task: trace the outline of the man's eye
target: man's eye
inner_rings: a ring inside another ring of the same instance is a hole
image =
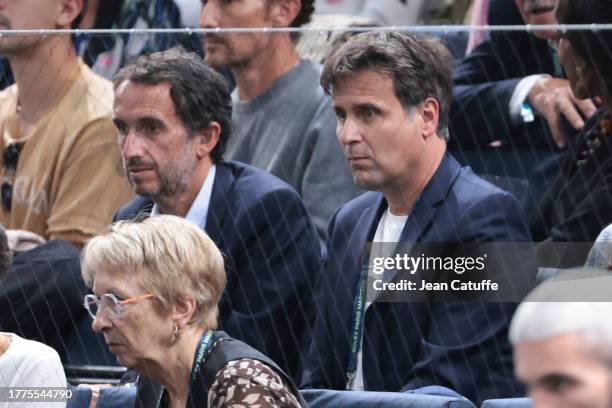
[[[159,130],[159,126],[156,124],[150,123],[152,124],[149,124],[145,125],[145,130],[149,133],[155,133]]]
[[[116,124],[116,128],[117,128],[119,134],[122,135],[126,135],[129,131],[128,127],[124,124]]]
[[[360,111],[361,116],[365,118],[366,119],[371,119],[375,117],[377,113],[376,110],[371,107],[363,107]]]
[[[345,112],[338,110],[335,111],[336,118],[340,121],[341,121],[345,120],[346,116]]]

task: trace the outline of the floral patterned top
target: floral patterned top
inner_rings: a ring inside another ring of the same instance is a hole
[[[237,408],[301,408],[299,403],[288,387],[277,373],[267,365],[257,360],[246,358],[229,362],[219,371],[208,393],[208,408],[224,408],[228,407]]]

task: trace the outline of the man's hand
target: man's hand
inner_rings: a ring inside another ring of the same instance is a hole
[[[559,148],[566,147],[566,141],[560,126],[560,115],[564,116],[575,130],[581,130],[584,125],[584,121],[580,113],[587,118],[594,114],[597,108],[591,99],[580,100],[575,97],[570,87],[568,80],[557,78],[544,77],[537,80],[535,84],[528,95],[528,101],[535,111],[541,115],[546,119],[554,141]]]
[[[36,248],[38,246],[45,243],[46,241],[44,238],[32,232],[24,230],[17,230],[14,229],[10,230],[6,230],[9,248],[13,251],[20,252],[25,251]]]

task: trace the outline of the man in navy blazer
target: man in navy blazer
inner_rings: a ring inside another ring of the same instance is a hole
[[[231,98],[224,79],[207,66],[194,54],[166,52],[140,58],[123,69],[115,78],[114,120],[119,132],[119,141],[128,176],[139,197],[118,211],[115,220],[130,219],[162,213],[182,216],[203,228],[225,255],[228,278],[226,290],[220,304],[219,320],[220,328],[265,353],[296,378],[300,369],[302,342],[309,337],[314,322],[313,287],[320,270],[320,246],[317,234],[298,195],[288,184],[273,176],[247,165],[222,160],[223,151],[231,132]]]
[[[462,168],[446,149],[448,114],[452,86],[451,59],[448,51],[436,40],[400,33],[366,33],[356,35],[335,51],[324,67],[321,83],[332,96],[338,123],[338,135],[358,187],[371,190],[341,207],[336,213],[329,227],[328,270],[320,282],[319,314],[302,386],[310,388],[322,388],[389,391],[410,391],[429,386],[444,386],[476,402],[491,398],[520,395],[521,389],[513,378],[511,348],[507,339],[507,327],[515,305],[474,300],[449,302],[380,302],[366,292],[365,298],[360,292],[363,266],[362,251],[369,242],[403,243],[528,242],[530,238],[515,197],[478,178],[469,168]],[[535,274],[532,252],[528,251],[515,261],[516,277]],[[365,301],[365,313],[359,314]]]

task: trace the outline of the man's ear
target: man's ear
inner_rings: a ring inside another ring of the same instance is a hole
[[[439,104],[437,100],[429,96],[419,107],[419,112],[421,116],[422,122],[422,134],[424,138],[437,135],[437,129],[439,121],[440,109]]]
[[[84,0],[59,0],[59,12],[56,19],[56,28],[61,29],[67,29],[72,28],[72,23],[79,15],[81,11],[85,12],[85,10],[82,10],[84,6]]]
[[[221,127],[219,123],[213,120],[206,128],[196,133],[194,136],[196,144],[196,154],[200,159],[210,155],[213,149],[215,148],[219,141],[221,131]]]
[[[300,0],[266,0],[271,1],[270,12],[271,19],[274,27],[289,27],[298,15],[300,13],[302,5]]]

